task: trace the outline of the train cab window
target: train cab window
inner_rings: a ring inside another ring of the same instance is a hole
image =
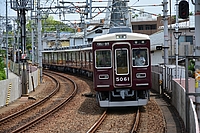
[[[116,63],[116,67],[117,69],[116,70],[117,74],[128,74],[128,69],[129,71],[128,66],[128,49],[116,49],[115,54],[116,60],[115,58],[116,62],[115,65]]]
[[[132,59],[133,63],[133,66],[147,66],[148,64],[148,54],[146,53],[148,53],[147,49],[133,49],[132,53],[133,53]]]
[[[111,51],[109,50],[100,50],[96,51],[96,65],[97,69],[99,67],[111,67]]]

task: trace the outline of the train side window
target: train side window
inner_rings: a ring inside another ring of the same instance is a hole
[[[109,50],[100,50],[96,51],[96,67],[111,67],[111,51]]]
[[[148,54],[147,49],[133,49],[132,53],[133,53],[132,59],[133,63],[133,66],[147,66],[148,64],[148,56],[147,52]]]

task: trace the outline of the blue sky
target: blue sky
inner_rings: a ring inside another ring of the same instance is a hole
[[[163,11],[163,7],[161,6],[145,6],[147,5],[158,5],[162,3],[164,1],[162,0],[148,0],[150,1],[144,0],[129,0],[129,6],[143,6],[145,7],[132,7],[138,9],[142,9],[146,12],[157,14],[163,14],[162,9]],[[6,0],[1,0],[0,1],[0,16],[5,16],[6,12],[5,10]],[[8,15],[15,16],[16,14],[16,12],[10,8],[10,0],[7,0],[8,2]],[[171,0],[171,7],[172,13],[173,14],[175,14],[175,6],[176,0]],[[75,14],[71,14],[66,16],[67,18],[72,19],[76,18],[79,19],[79,15],[78,14],[74,15]],[[104,2],[100,2],[102,3],[97,2],[99,3],[93,3],[94,6],[100,6],[100,5],[104,6],[108,5]],[[192,5],[191,0],[187,0],[189,1],[190,8],[190,12],[194,12],[194,5]],[[96,19],[99,19],[104,17],[104,14],[96,16]],[[63,0],[66,1],[72,1],[70,2],[79,1],[86,1],[84,0]],[[45,3],[47,0],[42,0],[40,1],[43,3]],[[48,0],[49,1],[55,1],[55,2],[58,0]],[[170,6],[168,5],[168,11],[169,9],[170,11]],[[168,1],[169,4],[170,1],[168,0]],[[54,18],[56,19],[55,15]],[[169,11],[168,12],[169,15]]]

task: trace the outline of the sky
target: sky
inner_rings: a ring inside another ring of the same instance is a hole
[[[128,3],[129,6],[133,6],[131,7],[139,10],[142,9],[146,12],[148,12],[154,14],[163,14],[162,9],[163,11],[163,7],[161,6],[151,6],[154,5],[158,5],[162,4],[163,0],[148,0],[150,1],[144,0],[130,0],[128,1],[132,1]],[[0,1],[0,16],[5,16],[6,12],[6,0],[1,0]],[[78,14],[70,14],[65,16],[65,20],[67,18],[69,20],[75,20],[80,18],[80,15]],[[174,15],[176,14],[175,10],[175,6],[176,0],[171,0],[167,0],[169,4],[171,2],[171,14]],[[10,8],[10,0],[7,0],[8,2],[8,16],[16,16],[16,11]],[[52,1],[53,1],[53,4],[56,3],[57,0],[45,0],[40,0],[42,4],[43,5],[47,5],[52,3]],[[93,2],[93,6],[107,6],[107,3],[105,2]],[[194,6],[191,1],[192,0],[188,0],[190,7],[190,11],[188,12],[194,12]],[[105,14],[104,12],[103,14],[99,15],[93,19],[99,19],[104,18]],[[78,2],[80,1],[85,2],[85,0],[64,0],[62,1]],[[53,15],[54,19],[59,19],[58,15]],[[170,14],[170,6],[168,3],[168,14]],[[104,1],[109,1],[107,0],[101,0]],[[138,6],[139,7],[134,7],[134,6]],[[48,1],[47,3],[45,2]],[[61,1],[63,0],[59,0]],[[30,14],[29,12],[28,14]]]

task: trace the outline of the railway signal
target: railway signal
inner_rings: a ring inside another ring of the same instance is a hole
[[[184,19],[188,18],[189,14],[189,3],[186,1],[180,1],[179,4],[179,17],[183,19]]]

